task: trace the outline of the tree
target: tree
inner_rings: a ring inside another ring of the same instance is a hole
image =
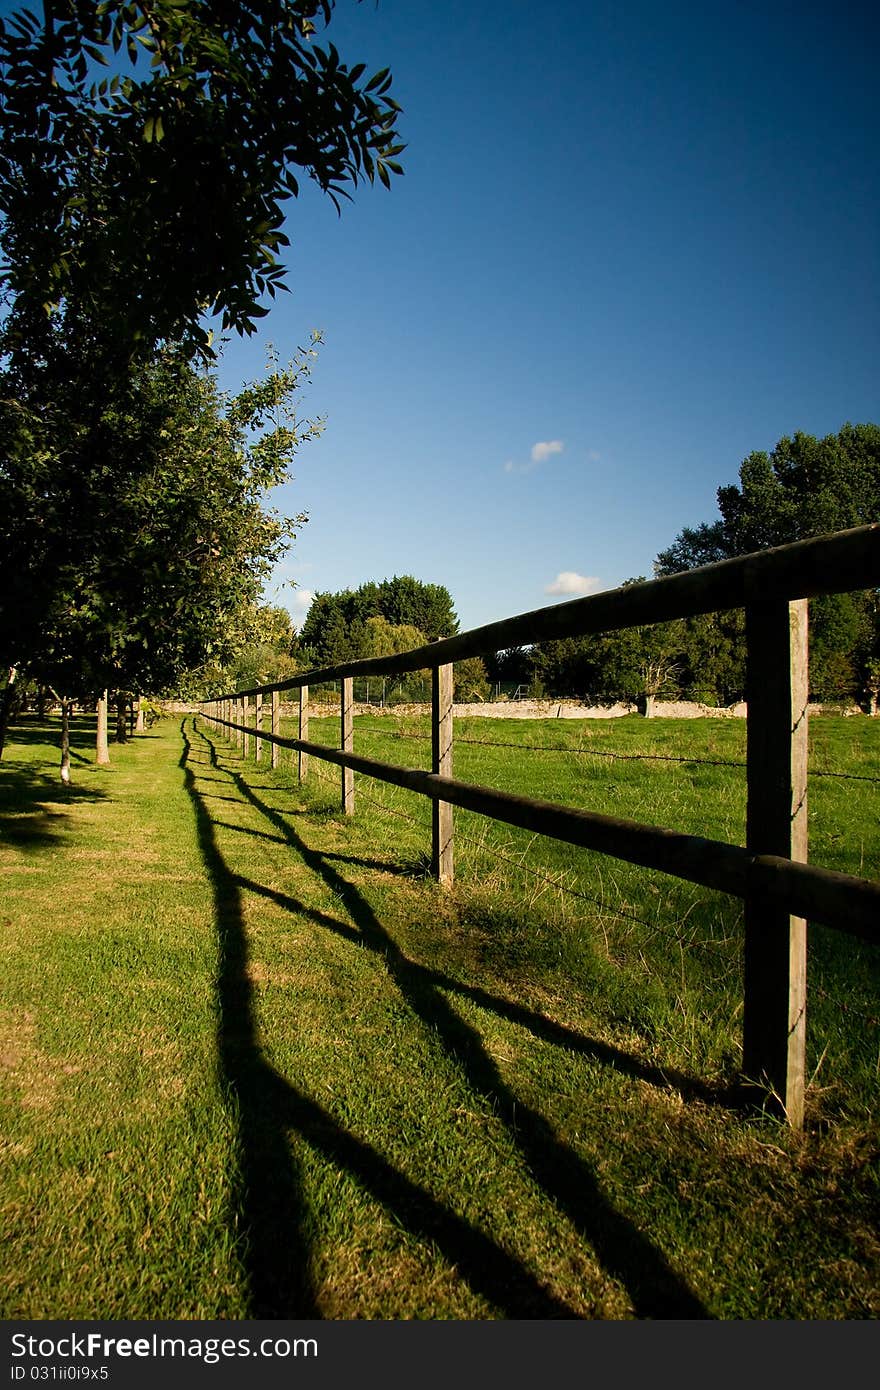
[[[719,521],[683,530],[672,545],[658,556],[654,571],[661,576],[733,556],[880,520],[880,427],[873,424],[845,425],[838,434],[819,439],[801,432],[781,439],[771,453],[754,452],[742,462],[739,483],[718,489]],[[875,593],[825,595],[810,604],[810,689],[815,698],[842,699],[868,693],[868,666],[879,650]],[[731,630],[732,615],[711,615],[715,628]]]
[[[285,608],[258,603],[247,605],[242,611],[237,625],[240,635],[240,647],[228,663],[211,662],[186,676],[178,688],[189,695],[207,698],[232,690],[241,690],[286,679],[299,671],[299,663],[292,654],[296,636],[290,613]]]
[[[200,426],[215,437],[220,468],[204,469],[211,452],[190,451],[185,411],[166,420],[150,379],[177,372],[170,395],[178,404],[197,388],[184,366],[213,354],[204,316],[219,314],[223,328],[249,334],[282,284],[283,202],[299,193],[296,170],[312,179],[337,205],[363,179],[389,184],[398,172],[397,107],[386,69],[368,78],[363,63],[349,69],[333,46],[314,41],[333,16],[334,0],[101,0],[46,0],[41,17],[26,8],[0,23],[0,252],[3,260],[0,353],[0,534],[7,619],[0,626],[0,648],[74,685],[100,690],[110,681],[157,689],[193,664],[231,654],[232,614],[256,600],[260,577],[290,532],[261,507],[262,494],[280,477],[272,466],[290,441],[277,430],[254,447],[245,440],[267,402],[251,391],[212,422],[210,394],[192,403]],[[176,431],[184,439],[177,454],[168,442]],[[158,429],[140,428],[148,415]]]
[[[453,698],[457,703],[484,702],[491,692],[485,663],[481,657],[471,657],[455,663],[453,667]]]
[[[672,545],[657,557],[655,574],[669,574],[733,556],[875,521],[880,517],[880,426],[845,424],[839,433],[820,440],[801,431],[780,440],[770,454],[755,451],[742,462],[739,483],[718,488],[719,521],[683,530]]]
[[[458,622],[448,590],[443,586],[421,582],[410,576],[396,576],[380,583],[368,582],[354,590],[316,594],[299,634],[299,642],[303,660],[316,667],[336,665],[374,655],[386,655],[458,632]],[[388,629],[408,629],[388,651],[376,652],[377,633],[385,633],[385,645],[389,645]],[[384,626],[370,629],[372,619],[381,619]],[[411,640],[413,629],[418,640]]]
[[[298,173],[311,179],[339,206],[351,186],[401,173],[396,128],[400,108],[391,95],[387,68],[367,78],[364,63],[348,67],[333,45],[315,42],[331,19],[335,0],[248,0],[207,4],[192,0],[46,0],[41,17],[25,8],[0,23],[0,217],[0,237],[11,300],[5,348],[22,361],[52,353],[53,341],[89,341],[108,366],[135,353],[148,359],[157,344],[174,341],[191,352],[211,352],[204,314],[219,314],[224,328],[250,334],[266,311],[260,300],[283,287],[283,202],[299,193]]]
[[[379,657],[399,654],[425,644],[424,634],[417,628],[409,624],[392,624],[382,615],[373,615],[366,620],[362,645],[364,657]]]
[[[0,586],[23,602],[4,604],[0,618],[0,650],[10,666],[25,667],[67,694],[94,694],[106,688],[160,693],[173,687],[183,674],[209,662],[227,662],[245,639],[244,625],[259,596],[263,581],[305,517],[283,518],[265,504],[267,492],[288,476],[289,461],[299,445],[319,431],[322,422],[297,423],[290,413],[292,399],[308,376],[315,349],[310,347],[285,370],[275,369],[231,399],[222,396],[214,380],[169,351],[131,375],[126,397],[105,405],[92,429],[65,428],[60,412],[50,414],[43,428],[32,408],[25,450],[18,435],[6,440],[12,447],[0,455]]]
[[[418,629],[429,642],[453,635],[458,631],[458,622],[449,592],[444,586],[418,581],[413,576],[405,575],[383,580],[376,588],[377,613],[393,625],[409,624]],[[364,586],[365,591],[370,591],[372,586]]]

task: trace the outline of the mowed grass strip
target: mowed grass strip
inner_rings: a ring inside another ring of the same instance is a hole
[[[215,1034],[216,939],[212,901],[176,762],[177,734],[171,725],[114,750],[111,769],[93,767],[94,722],[77,719],[72,737],[75,786],[66,794],[58,781],[56,732],[32,724],[14,732],[0,768],[4,834],[0,848],[0,920],[3,975],[0,1043],[3,1163],[0,1304],[5,1318],[187,1317],[238,1316],[247,1308],[229,1176],[235,1162],[236,1126],[218,1083]]]
[[[11,835],[2,852],[4,1149],[2,1313],[7,1317],[861,1317],[877,1315],[877,1135],[858,1064],[837,1083],[836,1102],[816,1093],[813,1126],[804,1137],[730,1109],[725,1088],[735,1065],[737,927],[729,903],[692,903],[605,860],[601,880],[570,853],[536,860],[538,845],[457,813],[459,881],[444,894],[425,875],[427,804],[358,778],[357,816],[347,821],[338,812],[338,773],[314,764],[306,788],[296,788],[288,761],[274,774],[199,721],[167,723],[114,753],[107,772],[78,763],[76,790],[65,800],[41,729],[25,729],[0,766]],[[456,772],[498,786],[510,772],[500,750],[468,753],[499,760],[466,772],[461,750]],[[358,720],[355,746],[378,756],[381,738]],[[519,860],[564,883],[565,891],[529,875]],[[91,731],[83,724],[75,734],[81,758]],[[533,774],[532,794],[557,795]]]

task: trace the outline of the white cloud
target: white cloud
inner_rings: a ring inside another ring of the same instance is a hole
[[[531,458],[533,463],[537,464],[543,462],[548,458],[563,451],[564,447],[563,441],[559,440],[552,440],[550,441],[540,441],[535,443],[531,450]]]
[[[564,571],[559,573],[554,581],[546,586],[544,592],[549,595],[579,596],[595,592],[602,586],[599,577],[584,576],[572,571]]]
[[[528,474],[541,464],[554,455],[563,452],[564,444],[562,440],[538,441],[531,448],[529,461],[523,462],[517,462],[511,459],[507,460],[504,465],[504,472],[510,474]]]
[[[300,626],[304,620],[314,597],[314,591],[297,586],[287,598],[286,605],[292,615],[295,625]]]

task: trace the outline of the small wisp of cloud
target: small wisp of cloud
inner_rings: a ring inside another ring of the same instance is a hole
[[[529,460],[523,463],[507,460],[504,465],[504,472],[509,473],[526,474],[531,472],[554,455],[563,453],[564,447],[564,442],[560,440],[537,441],[531,448]]]
[[[558,573],[554,581],[546,586],[544,591],[547,595],[558,596],[575,597],[597,592],[601,587],[601,582],[599,578],[594,576],[585,576],[573,571],[563,571]]]
[[[553,455],[562,453],[564,448],[564,443],[560,440],[552,440],[550,441],[540,441],[535,443],[531,450],[531,458],[533,463],[537,464],[545,461]]]

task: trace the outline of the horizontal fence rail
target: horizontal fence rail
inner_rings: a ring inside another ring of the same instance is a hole
[[[823,924],[880,945],[880,883],[768,855],[763,856],[727,843],[504,792],[419,770],[409,769],[299,739],[278,737],[271,742],[427,797],[435,802],[445,802],[508,824],[743,898],[756,894]],[[217,723],[244,733],[247,727],[217,719]]]
[[[803,1123],[806,1021],[806,922],[815,921],[874,943],[880,942],[880,884],[807,864],[807,598],[880,586],[880,523],[805,541],[527,613],[393,656],[359,661],[313,671],[204,702],[205,717],[232,734],[246,757],[253,737],[259,759],[263,742],[269,745],[274,768],[280,747],[295,751],[301,782],[312,756],[340,767],[342,808],[354,813],[354,772],[427,796],[432,806],[432,870],[441,883],[453,882],[453,806],[739,897],[745,904],[743,1073],[772,1108],[779,1108],[796,1128]],[[452,662],[520,645],[738,608],[746,612],[748,800],[746,846],[738,846],[458,781],[453,776]],[[396,674],[432,670],[431,771],[411,770],[358,755],[353,750],[353,677]],[[340,748],[309,741],[309,687],[340,680]],[[280,736],[280,692],[299,690],[299,738]],[[264,729],[264,696],[271,696],[271,731]]]

